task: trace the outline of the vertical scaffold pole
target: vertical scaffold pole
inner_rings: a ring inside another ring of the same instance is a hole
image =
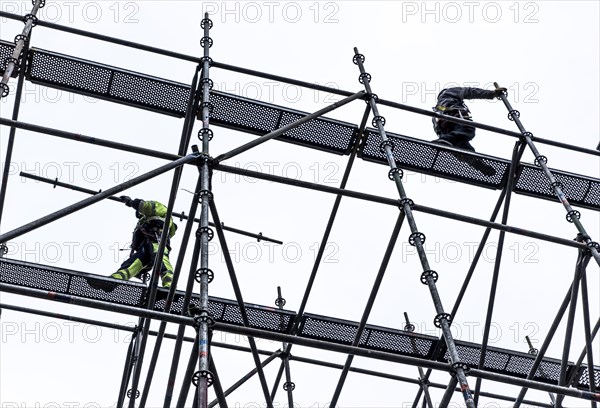
[[[200,169],[201,185],[200,197],[201,202],[200,226],[199,231],[200,237],[200,298],[198,328],[198,358],[199,370],[194,375],[194,382],[197,387],[197,399],[199,408],[207,408],[208,402],[207,390],[214,380],[213,374],[209,369],[209,334],[213,321],[208,306],[209,264],[209,241],[214,234],[209,225],[209,203],[212,199],[211,184],[211,177],[209,149],[209,142],[212,137],[212,132],[209,128],[209,120],[212,107],[210,100],[210,90],[212,81],[209,77],[209,69],[212,61],[208,54],[213,42],[209,35],[209,31],[213,24],[206,12],[204,17],[200,24],[205,33],[199,43],[203,49],[201,84],[202,95],[201,112],[202,128],[201,132],[202,138],[202,148]]]
[[[283,367],[285,371],[286,381],[283,386],[284,390],[287,392],[288,402],[288,408],[294,408],[293,397],[293,391],[295,388],[295,384],[291,380],[291,375],[289,361],[289,353],[284,352],[287,348],[287,343],[283,342],[282,347],[284,351],[281,355],[283,362]],[[276,306],[282,311],[286,301],[282,296],[281,287],[278,286],[277,289],[278,296],[275,302]],[[283,321],[281,323],[283,326]]]
[[[0,99],[6,97],[9,93],[8,80],[14,72],[15,68],[19,68],[18,77],[12,115],[12,120],[18,120],[25,74],[25,65],[19,67],[28,49],[31,36],[31,29],[35,23],[37,10],[45,5],[44,1],[39,0],[35,2],[33,12],[25,16],[25,26],[22,34],[17,35],[14,40],[15,48],[11,57],[6,58],[3,62],[6,67],[2,78],[0,92]],[[5,163],[0,184],[0,227],[2,218],[8,182],[10,163],[12,159],[12,153],[14,149],[14,144],[16,131],[16,127],[11,127],[8,141],[6,149]],[[4,243],[0,242],[0,257],[4,256],[8,249]]]
[[[547,165],[548,160],[546,156],[541,155],[533,142],[534,137],[531,132],[526,131],[520,120],[520,112],[513,109],[508,100],[505,92],[499,96],[509,111],[508,116],[509,120],[514,121],[522,135],[525,141],[530,148],[535,157],[534,164],[542,168],[544,173],[550,182],[551,187],[558,199],[563,205],[567,212],[566,217],[567,221],[574,224],[582,237],[583,242],[587,245],[591,252],[591,254],[600,266],[600,244],[593,241],[586,231],[580,220],[581,216],[580,212],[572,208],[562,189],[562,183],[556,179],[549,169]],[[499,88],[498,84],[494,82],[495,88]]]
[[[469,369],[468,365],[461,361],[450,328],[452,316],[445,312],[436,285],[438,274],[430,268],[423,245],[426,237],[423,233],[419,232],[412,212],[413,201],[406,196],[402,181],[402,170],[397,167],[393,154],[393,143],[388,139],[384,128],[385,118],[379,115],[377,104],[377,97],[372,91],[370,85],[371,75],[365,72],[363,65],[365,58],[355,47],[353,61],[360,69],[359,82],[364,84],[367,94],[369,103],[374,116],[372,123],[378,130],[382,140],[379,147],[385,155],[390,168],[388,177],[395,182],[400,196],[400,204],[411,229],[409,240],[410,245],[416,246],[423,270],[420,281],[428,286],[437,314],[434,320],[435,327],[441,328],[449,352],[451,363],[456,375],[467,408],[475,408],[472,393],[466,378],[465,372]]]
[[[8,82],[14,71],[19,66],[19,59],[26,43],[28,43],[29,35],[32,29],[37,23],[37,17],[36,15],[39,9],[45,7],[45,0],[34,0],[32,11],[24,16],[23,19],[25,25],[21,34],[16,36],[14,41],[15,45],[12,55],[5,60],[6,64],[6,67],[0,82],[0,94],[2,98],[7,96],[9,92]]]

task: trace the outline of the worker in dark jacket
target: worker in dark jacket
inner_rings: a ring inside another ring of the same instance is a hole
[[[122,196],[121,199],[128,207],[132,207],[136,212],[136,216],[139,220],[133,232],[131,247],[132,250],[129,258],[123,262],[119,270],[111,275],[112,278],[128,280],[134,277],[145,269],[152,268],[158,249],[160,239],[165,223],[165,218],[167,211],[167,207],[161,203],[156,201],[146,201],[139,199],[132,200],[129,196]],[[171,286],[173,275],[173,268],[169,260],[170,240],[175,234],[177,227],[171,218],[168,223],[169,233],[162,261],[160,275],[161,273],[162,286],[167,288]]]
[[[499,88],[495,90],[488,90],[472,87],[455,87],[444,89],[438,94],[437,103],[433,110],[437,112],[467,120],[472,121],[471,113],[464,101],[466,99],[492,99],[499,96],[506,91],[506,88]],[[436,117],[432,119],[435,132],[440,138],[432,142],[471,151],[475,151],[469,142],[475,137],[475,128],[447,121]]]

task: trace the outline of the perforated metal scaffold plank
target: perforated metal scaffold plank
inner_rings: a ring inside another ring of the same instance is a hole
[[[218,125],[255,134],[263,135],[281,128],[306,116],[306,112],[297,111],[243,97],[227,94],[222,92],[212,91],[211,96],[211,103],[215,106],[211,115],[211,124]],[[317,149],[336,154],[349,154],[357,136],[358,127],[352,124],[327,118],[317,118],[290,130],[282,135],[279,139],[308,147]]]
[[[509,166],[509,161],[467,152],[458,152],[435,145],[407,136],[386,132],[388,139],[392,142],[394,147],[393,152],[397,165],[402,168],[473,184],[484,187],[498,189],[503,185]],[[380,149],[381,137],[375,129],[367,129],[367,137],[359,151],[359,157],[372,162],[387,164],[384,153]],[[486,176],[465,162],[470,159],[481,160],[495,169],[496,174],[492,176]]]
[[[44,50],[32,48],[28,55],[27,78],[35,83],[128,105],[178,117],[184,117],[190,91],[188,85],[121,69]],[[394,156],[399,167],[486,188],[499,189],[505,185],[509,166],[508,160],[475,153],[453,150],[401,134],[387,133],[394,146]],[[211,124],[259,135],[271,132],[297,120],[307,113],[218,91],[211,91],[212,108]],[[358,128],[355,124],[327,118],[317,118],[289,131],[277,139],[336,154],[349,154],[356,140]],[[598,211],[600,207],[600,180],[553,169],[554,176],[563,183],[565,193],[571,204]],[[515,192],[552,201],[557,200],[539,168],[525,164],[518,167]],[[385,158],[379,147],[381,138],[375,129],[368,129],[366,139],[359,151],[359,157],[368,161],[385,164]],[[480,160],[497,170],[494,176],[486,176],[469,164],[469,160]],[[3,40],[0,44],[0,53],[10,53],[15,45]]]
[[[567,200],[573,205],[596,210],[600,208],[600,180],[575,174],[568,173],[558,170],[550,169],[556,180],[562,184],[561,188]],[[519,166],[517,173],[517,180],[514,191],[520,194],[546,198],[555,201],[557,200],[554,190],[550,182],[541,168],[526,164]]]
[[[9,42],[0,40],[0,74],[3,74],[6,68],[7,59],[11,57],[15,47],[14,43]],[[16,77],[18,73],[18,69],[15,69],[12,74],[12,77]]]
[[[180,117],[185,115],[190,89],[187,85],[125,70],[40,49],[32,48],[29,53],[28,60],[27,78],[32,82],[128,105]]]
[[[492,347],[487,347],[483,369],[522,378],[526,378],[531,370],[535,359],[535,355],[513,351],[508,351],[503,349]],[[561,360],[549,358],[544,358],[536,372],[534,379],[543,382],[553,384],[557,384],[560,378]],[[455,342],[461,362],[468,364],[472,368],[477,368],[481,357],[481,346],[477,344],[456,340]],[[575,368],[575,364],[569,364],[567,368],[567,377]],[[449,361],[449,355],[447,351],[439,361]]]
[[[18,286],[22,286],[114,303],[142,307],[147,296],[147,287],[143,284],[129,281],[125,282],[106,277],[12,259],[0,258],[0,282]],[[366,325],[358,347],[420,358],[427,360],[431,358],[438,344],[440,338],[417,333],[371,325]],[[303,314],[297,336],[341,344],[352,344],[358,329],[358,323],[314,314]],[[244,303],[251,327],[279,333],[290,333],[293,323],[298,317],[296,312],[260,305]],[[527,354],[488,346],[484,369],[521,378],[526,377],[532,365],[534,356]],[[215,321],[243,326],[239,305],[235,301],[209,296],[209,308]],[[559,377],[560,361],[552,358],[544,358],[535,377],[536,380],[556,384]],[[457,340],[456,343],[461,360],[473,367],[478,365],[482,345]],[[581,366],[576,376],[575,386],[584,389],[589,388],[589,372],[586,366]],[[163,311],[168,291],[159,287],[153,310]],[[184,292],[177,290],[170,313],[181,314]],[[595,367],[595,387],[600,388],[600,367]],[[192,294],[192,303],[199,306],[199,294]],[[576,367],[570,362],[567,368],[569,374]],[[446,361],[448,357],[443,354],[439,361]],[[106,291],[97,287],[103,287],[111,289]]]

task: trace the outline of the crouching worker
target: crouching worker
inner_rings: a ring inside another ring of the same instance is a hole
[[[157,254],[161,235],[165,224],[165,218],[167,211],[167,207],[161,203],[156,201],[147,201],[139,199],[132,200],[129,196],[122,196],[120,197],[127,206],[134,209],[138,222],[133,232],[130,257],[124,261],[117,272],[113,273],[110,277],[124,280],[128,280],[136,276],[144,269],[151,269]],[[177,226],[171,218],[168,223],[168,237],[162,260],[160,272],[163,287],[168,288],[171,286],[173,275],[173,268],[169,260],[170,240],[175,234]]]

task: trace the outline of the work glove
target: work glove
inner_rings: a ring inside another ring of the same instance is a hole
[[[500,88],[496,88],[494,91],[494,97],[499,97],[507,92],[507,88],[501,87]]]
[[[132,202],[133,200],[128,196],[124,196],[126,195],[119,197],[126,206],[130,207],[132,206]]]
[[[140,199],[132,199],[128,196],[121,196],[120,199],[124,202],[126,206],[131,207],[137,210],[139,208],[140,204],[143,201]]]

